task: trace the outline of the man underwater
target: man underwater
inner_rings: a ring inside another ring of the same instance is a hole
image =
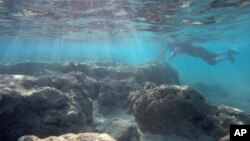
[[[202,47],[198,47],[194,46],[190,43],[185,42],[183,43],[171,43],[169,46],[164,48],[160,53],[160,57],[162,57],[166,51],[166,50],[170,50],[171,51],[171,55],[168,57],[167,62],[168,62],[176,56],[176,55],[181,54],[186,54],[191,56],[200,58],[204,61],[210,65],[215,65],[219,63],[224,60],[228,60],[232,63],[234,63],[235,62],[234,55],[238,54],[237,50],[233,49],[230,49],[225,52],[219,53],[214,53],[209,51]]]

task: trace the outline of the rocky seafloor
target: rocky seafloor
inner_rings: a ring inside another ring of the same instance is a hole
[[[167,64],[157,63],[149,63],[141,65],[136,65],[118,64],[110,62],[86,61],[83,63],[65,63],[27,62],[12,64],[0,64],[0,141],[106,141],[220,141],[224,141],[228,140],[229,128],[230,124],[250,124],[250,114],[235,108],[221,105],[212,105],[207,102],[202,93],[191,87],[186,85],[181,85],[177,71]]]

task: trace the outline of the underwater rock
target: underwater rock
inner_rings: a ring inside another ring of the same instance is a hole
[[[40,70],[41,71],[43,70],[40,68],[44,68],[46,65],[46,63],[36,62],[24,62],[15,64],[0,65],[0,74],[10,74],[19,75],[17,74],[24,75],[34,75],[39,74]]]
[[[85,127],[92,126],[93,118],[93,109],[92,100],[96,100],[97,106],[98,111],[97,115],[108,117],[125,115],[133,117],[128,115],[127,111],[131,102],[128,98],[130,92],[139,89],[140,85],[145,83],[168,84],[175,84],[179,83],[178,73],[167,64],[162,64],[150,63],[142,65],[132,65],[109,63],[105,63],[94,61],[87,61],[79,64],[70,63],[66,64],[34,62],[27,62],[16,64],[0,65],[0,140],[14,141],[19,137],[26,134],[42,137],[64,134],[70,132],[76,133],[78,132],[85,131]],[[148,84],[149,90],[151,88]],[[151,83],[146,81],[152,81]]]
[[[193,141],[189,139],[187,139],[187,138],[175,135],[170,135],[166,136],[158,134],[144,133],[141,132],[140,141]],[[202,139],[201,141],[203,141]]]
[[[227,108],[223,106],[215,106],[208,104],[199,92],[194,89],[187,86],[162,85],[160,86],[146,90],[137,90],[138,95],[133,108],[133,112],[136,120],[141,131],[146,132],[165,135],[175,135],[182,136],[189,139],[193,141],[199,141],[201,140],[206,141],[217,140],[229,133],[229,128],[230,124],[250,124],[250,114],[248,113],[241,112],[232,108]]]
[[[170,66],[169,65],[165,63],[159,64],[151,63],[149,63],[142,66],[136,71],[134,72],[137,72],[135,76],[136,80],[139,82],[137,83],[143,83],[148,81],[154,83],[158,85],[161,84],[178,84],[180,83],[179,80],[178,72]]]
[[[92,120],[92,104],[84,90],[73,79],[69,79],[69,77],[63,76],[58,77],[54,76],[35,77],[19,75],[0,75],[2,81],[0,81],[0,132],[1,130],[0,140],[16,141],[20,136],[30,134],[41,137],[45,137],[53,135],[58,135],[70,132],[80,132],[87,124],[91,124]]]
[[[77,108],[82,109],[82,107],[89,107],[84,109],[88,124],[92,122],[92,103],[90,99],[89,98],[89,94],[87,90],[85,90],[85,85],[78,79],[76,74],[72,74],[68,73],[70,74],[56,75],[46,75],[35,77],[26,77],[28,76],[23,77],[20,81],[20,86],[26,90],[39,89],[37,88],[43,87],[47,87],[54,88],[61,91],[69,96],[70,96],[73,101],[74,102],[81,103],[84,105],[82,105]]]
[[[4,65],[0,65],[0,74],[15,74],[35,76],[44,75],[54,75],[70,73],[74,72],[75,74],[80,72],[93,79],[100,80],[104,79],[108,77],[112,79],[120,80],[129,78],[134,77],[138,83],[142,83],[148,81],[158,84],[179,84],[179,78],[178,74],[176,70],[165,63],[149,63],[141,65],[129,65],[123,64],[105,63],[94,61],[86,61],[85,63],[75,64],[71,62],[67,64],[50,63],[34,62],[27,62],[16,64]]]
[[[230,141],[230,135],[229,134],[221,138],[220,139],[219,141]]]
[[[140,88],[136,89],[138,90],[132,91],[130,92],[128,96],[129,106],[128,112],[131,113],[133,112],[133,108],[134,104],[138,98],[139,98],[142,93],[145,93],[145,91],[153,88],[157,86],[156,84],[150,82],[147,82],[143,83],[141,86],[140,84]]]
[[[203,110],[209,109],[205,105],[205,100],[199,93],[188,87],[182,86],[184,87],[178,86],[163,85],[151,89],[143,91],[146,93],[141,93],[139,98],[135,102],[133,112],[139,127],[141,131],[166,135],[171,135],[175,134],[195,140],[197,138],[203,138],[207,135],[198,129],[199,123],[206,120],[204,113],[202,111],[207,112]],[[214,125],[213,124],[204,122],[204,126]]]
[[[229,134],[221,138],[220,139],[219,141],[230,141],[230,135]]]
[[[139,141],[139,133],[138,133],[136,124],[130,121],[131,120],[117,119],[113,119],[105,123],[98,128],[99,132],[106,133],[113,137],[118,141]]]
[[[244,124],[250,124],[250,113],[243,111],[239,109],[234,108],[226,106],[221,105],[219,106],[214,106],[212,112],[216,117],[216,118],[218,121],[222,126],[227,128],[231,124],[239,125]]]
[[[121,110],[127,110],[129,106],[128,96],[130,91],[133,91],[137,89],[138,88],[138,84],[135,81],[131,80],[107,80],[101,85],[99,96],[97,100],[98,102],[98,111],[103,115],[110,115]]]
[[[71,75],[74,76],[78,81],[78,82],[82,84],[82,87],[88,91],[89,96],[92,100],[96,100],[100,92],[100,87],[101,89],[102,82],[99,81],[93,78],[89,77],[85,74],[81,72],[77,72],[77,73]]]
[[[35,136],[24,136],[18,139],[18,141],[116,141],[116,140],[107,134],[93,133],[86,133],[74,134],[70,133],[68,134],[62,135],[57,137],[55,136],[48,137],[44,139],[41,139]]]
[[[78,64],[77,66],[77,70],[82,72],[86,74],[88,76],[98,80],[105,79],[107,76],[111,79],[121,80],[126,79],[133,77],[138,83],[142,83],[148,81],[158,84],[179,84],[179,77],[177,71],[168,65],[167,64],[159,63],[149,63],[141,65],[134,65],[118,64],[114,64],[100,65],[100,63],[93,63],[95,64],[89,63],[91,64]]]

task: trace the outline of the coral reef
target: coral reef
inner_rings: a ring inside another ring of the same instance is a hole
[[[50,135],[59,135],[64,133],[81,131],[85,125],[92,123],[92,105],[91,101],[88,97],[87,91],[77,83],[75,78],[68,76],[50,76],[38,77],[19,75],[1,75],[0,92],[0,106],[1,104],[0,113],[0,132],[1,130],[0,140],[15,140],[19,137],[26,134],[34,134],[42,137],[46,137]]]
[[[165,135],[176,135],[180,136],[185,137],[193,141],[201,141],[199,140],[208,141],[217,140],[229,133],[229,128],[230,124],[250,124],[250,114],[236,109],[224,106],[216,106],[209,104],[199,92],[192,88],[187,86],[167,85],[161,85],[150,89],[138,90],[134,92],[134,95],[139,95],[135,101],[133,107],[133,112],[139,127],[143,132],[147,132]]]
[[[130,91],[136,90],[139,84],[145,81],[152,81],[157,84],[168,83],[179,83],[178,75],[176,71],[166,64],[155,64],[137,65],[139,66],[117,64],[106,62],[86,61],[85,63],[79,64],[70,63],[68,64],[48,63],[34,62],[26,62],[14,64],[7,64],[0,65],[0,132],[0,140],[16,141],[18,137],[25,135],[35,135],[42,138],[54,135],[59,135],[67,133],[78,133],[92,130],[93,114],[93,108],[92,100],[97,101],[97,108],[99,113],[104,116],[110,115],[116,111],[128,109],[129,102],[127,98]],[[156,79],[158,74],[165,74],[161,79]],[[125,134],[130,132],[130,125],[127,130],[124,130]],[[124,134],[121,138],[128,139]],[[108,129],[103,130],[102,132],[108,131]]]
[[[201,141],[228,140],[229,124],[250,124],[250,114],[231,107],[223,106],[216,106],[208,103],[201,93],[191,87],[180,85],[180,83],[177,71],[166,64],[156,63],[151,63],[140,65],[134,65],[118,64],[111,62],[86,61],[83,63],[78,64],[72,63],[65,64],[53,63],[28,62],[13,64],[0,64],[0,140],[16,141],[19,137],[19,141],[54,140],[65,140],[69,141],[77,140],[81,141],[85,140],[90,141],[94,140],[121,141],[167,141],[171,140],[186,141]]]
[[[102,124],[99,128],[99,132],[102,132],[107,133],[119,141],[139,141],[139,133],[137,132],[137,128],[136,124],[128,120],[120,119],[114,119]]]
[[[17,140],[20,141],[116,141],[115,139],[106,134],[90,133],[82,133],[80,134],[67,134],[57,137],[53,136],[43,139],[39,139],[38,137],[34,136],[24,136]]]

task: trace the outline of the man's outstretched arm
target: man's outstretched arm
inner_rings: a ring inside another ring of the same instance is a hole
[[[174,52],[173,50],[172,52],[168,58],[167,61],[168,62],[174,57],[175,57],[179,49],[180,48],[175,48]]]

